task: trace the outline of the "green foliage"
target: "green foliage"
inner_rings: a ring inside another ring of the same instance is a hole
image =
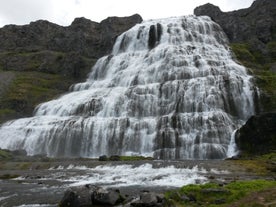
[[[247,44],[237,43],[233,43],[232,45],[231,43],[231,48],[235,55],[236,55],[237,59],[243,62],[248,64],[254,62],[256,62],[256,60],[252,53],[249,50],[249,45]]]
[[[6,150],[4,150],[0,149],[0,160],[7,159],[11,159],[12,157],[12,153],[10,151]]]
[[[208,207],[219,206],[229,206],[229,204],[233,203],[241,199],[246,196],[250,195],[250,193],[257,192],[267,189],[274,188],[276,185],[276,181],[258,180],[253,180],[251,181],[238,181],[232,182],[224,186],[219,185],[214,183],[209,183],[202,185],[188,185],[181,188],[180,190],[167,192],[166,197],[167,200],[173,200],[173,203],[177,206],[204,206]],[[249,206],[258,206],[258,203],[254,203]]]
[[[276,74],[268,69],[274,64],[276,60],[276,42],[271,40],[266,46],[268,51],[267,55],[262,54],[259,50],[249,43],[233,43],[230,45],[232,50],[240,62],[247,67],[252,69],[252,71],[256,79],[257,86],[260,88],[262,93],[266,96],[261,98],[262,111],[276,111]]]
[[[275,111],[276,109],[276,73],[270,71],[264,70],[255,70],[254,73],[257,81],[256,82],[258,86],[258,87],[270,98],[262,103],[262,104],[266,111]]]
[[[19,175],[13,174],[2,174],[4,175],[0,175],[0,179],[13,179],[19,177]]]

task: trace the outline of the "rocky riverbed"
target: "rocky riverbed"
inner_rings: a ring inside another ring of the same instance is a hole
[[[99,186],[108,189],[118,189],[122,195],[127,196],[135,197],[139,196],[141,191],[160,193],[189,184],[199,184],[209,182],[228,183],[234,180],[246,180],[264,178],[272,178],[267,175],[258,175],[249,168],[242,165],[236,160],[188,160],[174,161],[152,160],[120,161],[99,161],[95,159],[53,159],[41,156],[39,157],[17,156],[17,158],[11,160],[3,159],[0,163],[0,206],[6,207],[15,206],[57,206],[62,199],[65,191],[69,188],[88,185]]]

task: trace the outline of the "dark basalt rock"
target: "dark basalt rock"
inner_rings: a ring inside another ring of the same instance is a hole
[[[98,186],[88,185],[83,186],[73,187],[66,190],[62,199],[59,204],[60,207],[73,207],[96,206],[114,206],[118,205],[123,204],[123,206],[146,207],[159,207],[164,206],[166,200],[164,195],[153,192],[147,191],[141,192],[136,195],[132,196],[122,195],[119,189],[106,189]]]
[[[90,185],[86,185],[84,186],[80,186],[72,188],[67,189],[62,199],[59,204],[60,207],[75,207],[92,206],[91,194],[98,188],[95,186]]]
[[[276,112],[272,113],[267,113],[259,115],[253,116],[237,131],[235,139],[238,147],[242,154],[249,155],[259,155],[275,151],[276,147]]]
[[[159,42],[161,38],[162,32],[162,28],[161,24],[158,23],[157,25],[151,25],[150,28],[149,32],[148,45],[149,49],[153,49]]]
[[[98,58],[110,52],[117,36],[119,35],[136,24],[141,22],[142,18],[137,14],[129,17],[110,17],[99,23],[83,18],[76,18],[69,27],[64,27],[47,21],[41,20],[34,22],[32,22],[28,25],[19,26],[15,25],[7,25],[0,29],[0,52],[5,52],[9,51],[16,52],[31,52],[48,50],[52,51],[67,52],[75,52],[83,56],[91,58]]]

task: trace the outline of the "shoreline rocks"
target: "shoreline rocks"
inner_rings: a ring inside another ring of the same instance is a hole
[[[134,196],[130,196],[125,194],[121,194],[120,189],[109,189],[98,186],[90,185],[85,185],[83,186],[71,187],[65,191],[64,195],[59,204],[60,207],[73,207],[96,206],[111,206],[120,205],[132,207],[155,207],[162,206],[165,202],[165,198],[164,194],[147,191],[141,191],[138,195]]]

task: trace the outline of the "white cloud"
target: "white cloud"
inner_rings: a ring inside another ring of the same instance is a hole
[[[25,24],[40,19],[45,19],[58,24],[64,25],[68,25],[77,17],[85,17],[98,22],[110,16],[127,16],[136,13],[140,14],[144,19],[163,18],[161,17],[178,16],[192,14],[194,8],[203,4],[209,2],[220,7],[222,11],[229,11],[247,7],[249,7],[254,0],[195,0],[191,1],[185,0],[135,0],[137,1],[129,0],[0,0],[0,26],[7,24]]]

